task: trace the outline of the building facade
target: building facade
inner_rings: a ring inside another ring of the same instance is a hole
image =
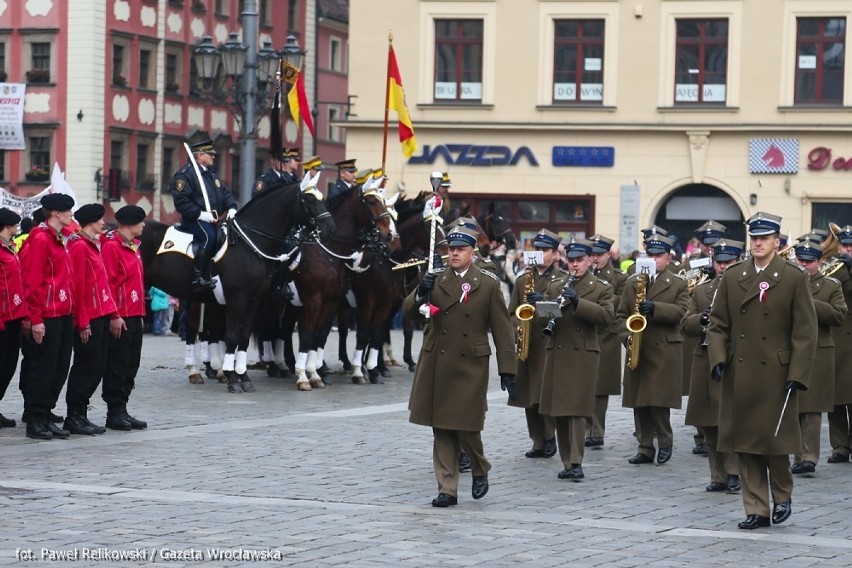
[[[431,170],[448,171],[453,182],[453,204],[469,204],[477,214],[493,201],[525,238],[542,226],[581,236],[598,232],[614,237],[626,253],[639,246],[639,228],[655,224],[674,230],[684,244],[698,226],[710,217],[727,225],[733,238],[744,236],[743,220],[760,210],[784,216],[784,231],[796,237],[814,227],[852,222],[852,60],[847,56],[852,3],[840,0],[519,0],[515,1],[363,0],[349,10],[352,29],[375,29],[375,13],[383,13],[382,23],[391,29],[419,149],[410,159],[404,159],[395,138],[395,117],[392,112],[387,171],[411,192],[427,189]],[[356,116],[347,120],[347,153],[363,161],[378,165],[381,155],[387,35],[385,30],[351,36],[350,88]]]

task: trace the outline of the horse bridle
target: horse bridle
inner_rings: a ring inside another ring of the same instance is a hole
[[[494,213],[490,213],[484,217],[485,224],[485,228],[486,236],[490,236],[493,231],[493,224],[490,219],[496,214]],[[496,238],[494,240],[501,242],[506,239],[499,239],[507,234],[511,234],[511,227],[507,226],[505,230],[499,233],[493,233]]]

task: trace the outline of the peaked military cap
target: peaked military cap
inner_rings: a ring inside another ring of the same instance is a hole
[[[795,240],[798,242],[802,242],[808,240],[814,243],[820,244],[824,242],[827,237],[819,233],[810,232],[800,236]]]
[[[592,252],[595,254],[602,254],[610,251],[613,244],[614,244],[614,240],[599,234],[596,234],[589,238],[593,245]]]
[[[841,244],[852,244],[852,225],[846,225],[838,232],[837,237]]]
[[[335,163],[339,170],[344,170],[352,172],[356,172],[357,168],[355,164],[357,159],[348,159],[341,161]]]
[[[312,156],[305,160],[302,164],[305,171],[316,169],[322,169],[322,159],[318,156]]]
[[[808,239],[805,239],[795,246],[796,259],[812,261],[821,259],[823,251],[821,245]]]
[[[646,250],[647,254],[652,255],[670,253],[675,242],[671,238],[657,234],[649,237],[645,242]]]
[[[648,240],[649,237],[656,235],[668,236],[668,231],[660,227],[653,225],[652,227],[646,228],[641,230],[642,235],[644,240]]]
[[[560,245],[561,237],[557,234],[544,228],[542,228],[535,236],[533,242],[534,247],[550,248],[555,249]]]
[[[459,226],[464,227],[472,231],[478,231],[476,218],[462,216],[457,218],[448,225],[447,228],[449,230]]]
[[[749,236],[764,236],[777,233],[780,234],[781,224],[782,217],[764,212],[758,212],[746,222]]]
[[[456,226],[447,236],[447,245],[450,247],[476,246],[478,234],[463,226]]]
[[[709,220],[693,232],[695,235],[704,245],[712,245],[723,236],[727,227],[713,220]]]
[[[442,176],[442,180],[440,186],[449,187],[452,185],[448,172],[443,172]]]
[[[360,170],[356,173],[355,182],[356,184],[360,185],[366,182],[368,178],[372,175],[373,169],[364,169]]]
[[[723,237],[716,242],[713,246],[713,257],[716,261],[723,262],[738,260],[742,254],[744,249],[744,243],[742,242],[729,239]]]
[[[593,242],[589,240],[581,239],[579,240],[574,240],[568,243],[566,247],[566,257],[570,259],[581,258],[592,254],[593,248]]]
[[[194,153],[206,153],[217,154],[212,140],[208,139],[206,140],[190,144],[190,150]]]

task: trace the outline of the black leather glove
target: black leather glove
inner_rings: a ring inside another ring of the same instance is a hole
[[[803,384],[793,380],[788,380],[785,384],[785,391],[792,391],[791,394],[795,394],[795,391],[800,390],[806,390]]]
[[[715,381],[721,381],[724,373],[725,367],[725,363],[717,363],[713,368],[711,372],[711,379]]]
[[[848,271],[852,270],[852,255],[845,254],[841,254],[838,258],[841,262],[842,261],[847,271]]]
[[[540,292],[531,292],[526,295],[526,303],[533,304],[540,301],[544,301],[544,294]]]
[[[707,280],[711,280],[716,276],[716,272],[713,266],[705,266],[700,269],[701,272],[707,275]]]
[[[648,301],[646,300],[639,303],[639,310],[640,314],[651,317],[653,316],[655,307],[655,303],[652,301]]]
[[[440,254],[436,253],[433,256],[433,269],[443,269],[444,265],[443,260]]]
[[[710,320],[710,309],[709,307],[703,311],[700,317],[700,324],[703,328],[709,326]]]
[[[427,295],[434,287],[436,276],[436,274],[432,273],[426,273],[421,280],[420,284],[418,285],[417,294],[419,297],[423,297]]]
[[[516,375],[504,373],[500,374],[501,380],[501,389],[508,392],[509,398],[513,400],[517,399],[518,395],[518,390],[516,380]]]
[[[577,292],[574,288],[566,288],[568,289],[563,289],[560,295],[565,299],[569,301],[576,307],[578,303],[579,299]]]

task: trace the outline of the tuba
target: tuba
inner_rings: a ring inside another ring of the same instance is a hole
[[[639,306],[641,302],[645,301],[648,279],[648,275],[644,273],[639,273],[638,278],[633,313],[626,319],[626,327],[630,334],[627,339],[627,365],[631,370],[635,370],[639,363],[642,337],[642,333],[647,325],[647,319],[639,313]]]
[[[531,322],[535,313],[535,307],[528,303],[523,303],[516,308],[515,312],[515,316],[520,322],[517,328],[517,339],[518,359],[522,361],[526,361],[529,354],[529,344],[531,333]],[[535,265],[528,265],[526,272],[526,280],[524,290],[525,296],[535,291]]]

